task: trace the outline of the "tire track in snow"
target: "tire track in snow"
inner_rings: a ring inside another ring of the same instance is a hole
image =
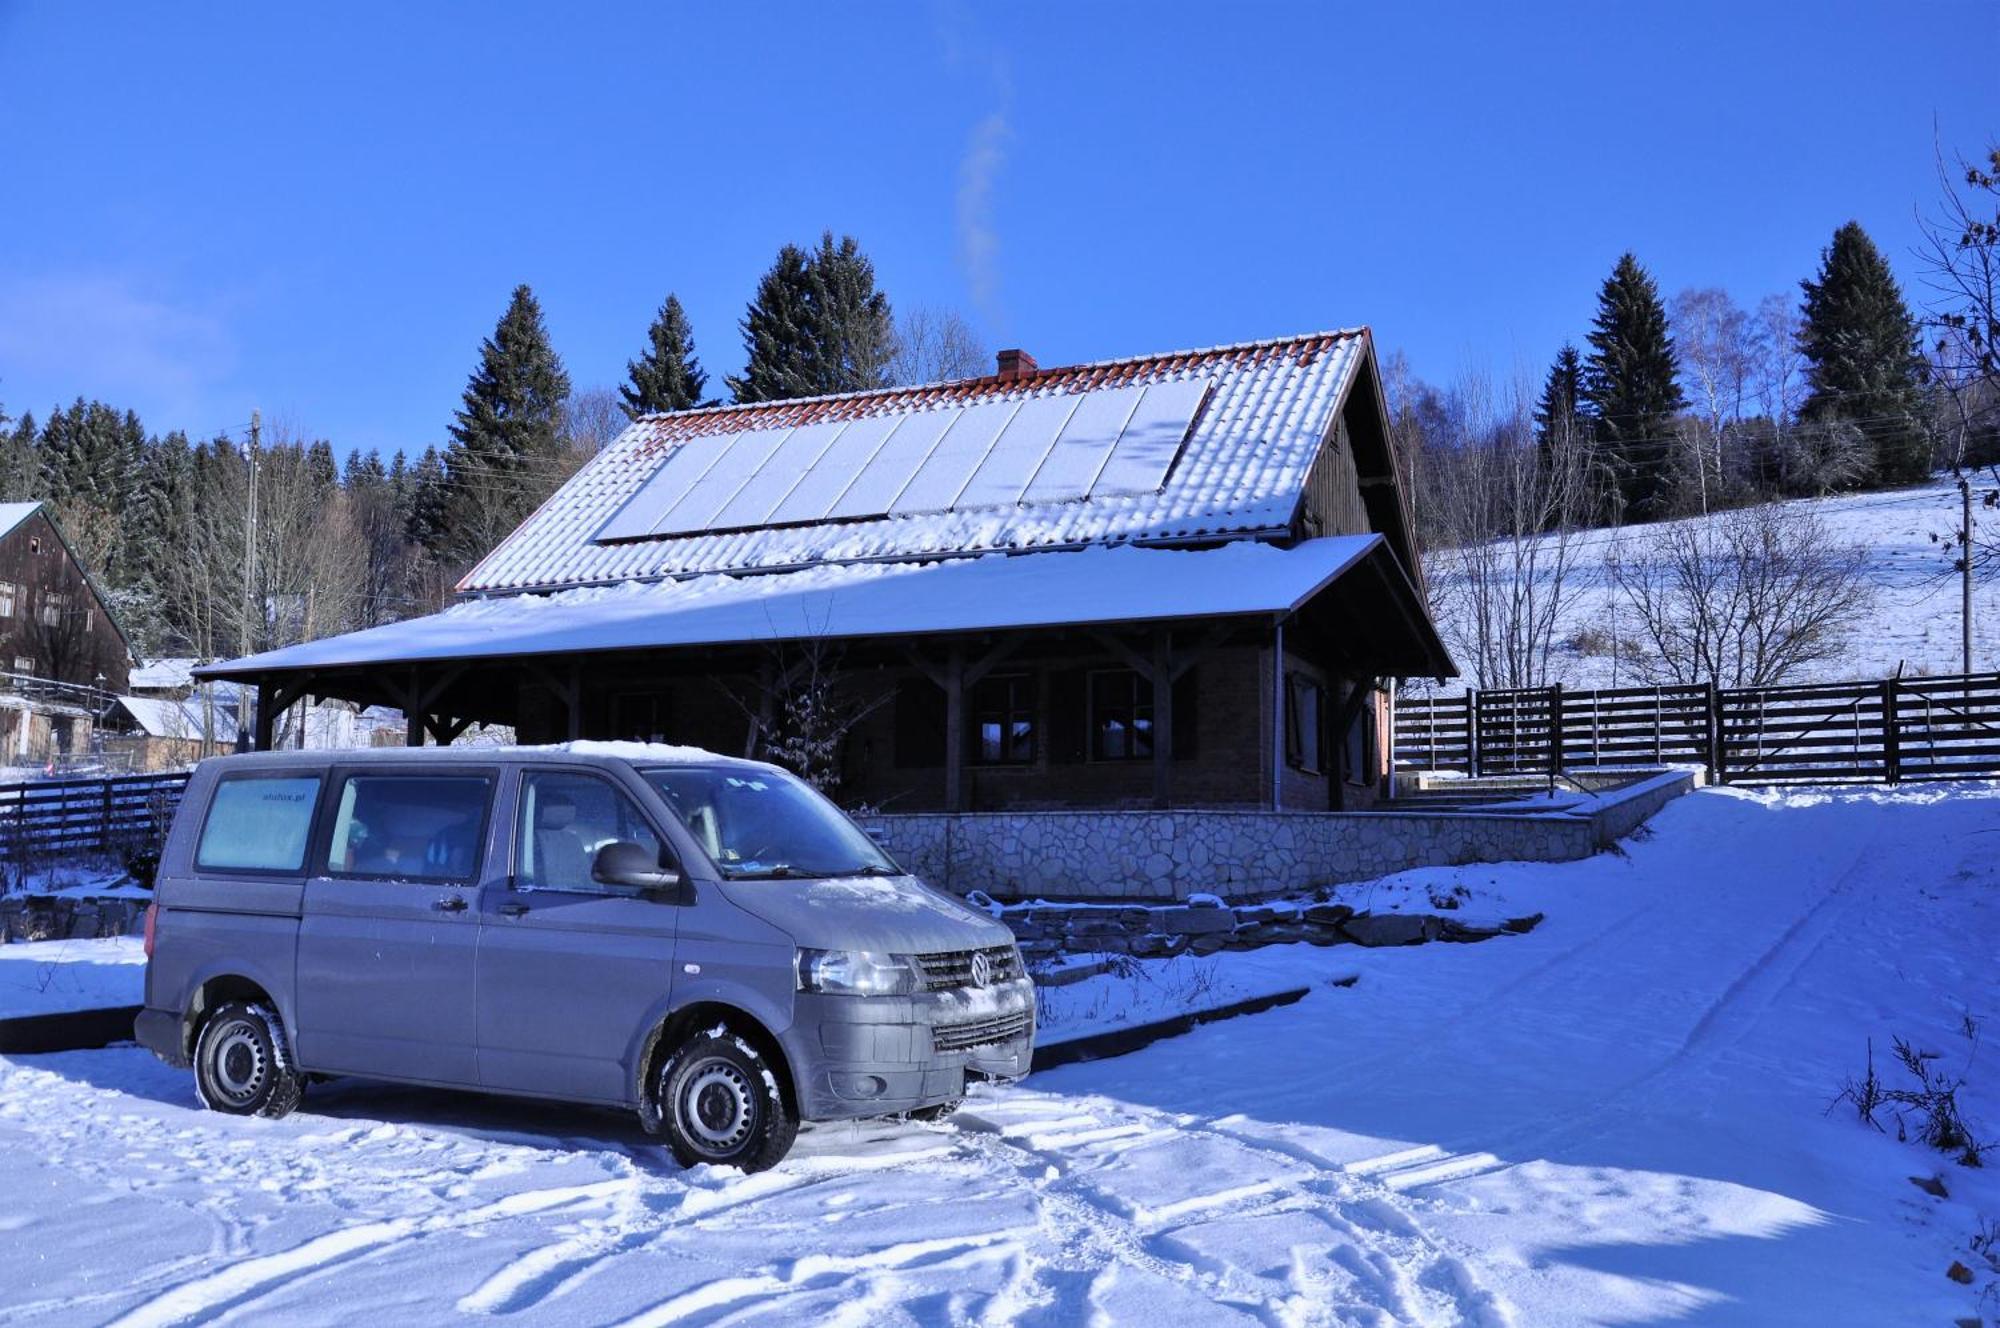
[[[289,1249],[245,1260],[210,1275],[175,1285],[160,1296],[114,1320],[109,1328],[159,1328],[203,1321],[245,1304],[267,1291],[285,1285],[295,1274],[377,1254],[431,1235],[475,1227],[500,1219],[541,1213],[608,1197],[632,1183],[626,1179],[549,1189],[520,1191],[464,1212],[388,1219],[345,1227],[308,1240]]]
[[[1298,1147],[1279,1147],[1200,1117],[1170,1117],[1161,1121],[1160,1138],[1209,1138],[1278,1162],[1292,1177],[1170,1203],[1138,1214],[1124,1214],[1076,1190],[1088,1184],[1091,1168],[1074,1169],[1074,1151],[1050,1151],[1033,1128],[1013,1134],[976,1112],[960,1114],[960,1128],[1004,1165],[1011,1165],[1025,1178],[1038,1176],[1035,1196],[1060,1250],[1086,1249],[1097,1256],[1092,1281],[1120,1263],[1187,1285],[1212,1302],[1230,1305],[1273,1325],[1330,1321],[1312,1309],[1323,1305],[1325,1290],[1303,1274],[1296,1261],[1276,1295],[1263,1278],[1205,1255],[1181,1256],[1174,1238],[1194,1225],[1302,1213],[1315,1215],[1352,1244],[1335,1244],[1326,1254],[1375,1296],[1374,1309],[1421,1328],[1511,1328],[1516,1320],[1505,1300],[1481,1284],[1466,1259],[1429,1234],[1396,1199],[1393,1190],[1323,1162]],[[1357,1198],[1356,1184],[1371,1188]]]

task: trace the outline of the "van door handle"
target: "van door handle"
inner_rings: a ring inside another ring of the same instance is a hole
[[[468,904],[464,897],[455,895],[435,900],[432,906],[434,910],[442,912],[455,913],[466,911]]]
[[[496,912],[502,916],[513,918],[523,916],[529,912],[529,907],[526,903],[511,902],[498,905]]]

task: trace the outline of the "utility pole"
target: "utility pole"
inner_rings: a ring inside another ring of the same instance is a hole
[[[258,532],[258,480],[261,413],[253,408],[249,429],[247,453],[248,473],[240,638],[240,653],[245,657],[255,652],[252,626],[256,599],[255,590]],[[237,716],[239,750],[246,749],[245,738],[252,730],[251,695],[247,686],[239,682]]]

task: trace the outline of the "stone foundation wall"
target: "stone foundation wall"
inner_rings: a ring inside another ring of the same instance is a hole
[[[1628,833],[1665,802],[1694,786],[1691,776],[1671,771],[1604,796],[1590,812],[1531,816],[1473,812],[1272,813],[1267,811],[1049,812],[878,815],[861,822],[902,864],[940,888],[963,894],[978,890],[997,898],[1183,900],[1200,891],[1239,901],[1348,881],[1369,879],[1415,867],[1503,861],[1568,861],[1586,857]]]

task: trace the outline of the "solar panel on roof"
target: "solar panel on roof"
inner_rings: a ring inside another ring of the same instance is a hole
[[[904,488],[887,507],[889,515],[950,510],[971,478],[1022,404],[1020,400],[1003,400],[980,402],[964,409],[923,460]]]
[[[1154,492],[1160,488],[1191,427],[1195,414],[1208,387],[1207,380],[1185,379],[1149,384],[1090,489],[1091,497]]]
[[[838,498],[907,417],[888,415],[849,421],[803,471],[766,519],[767,524],[787,524],[823,520]]]
[[[1206,378],[997,400],[854,420],[716,434],[682,442],[595,537],[601,542],[833,520],[853,520],[1157,492],[1162,487],[1210,384]]]
[[[753,475],[712,519],[712,529],[738,529],[767,525],[775,508],[786,499],[822,453],[852,424],[847,421],[818,423],[793,429],[761,464]]]
[[[733,438],[734,434],[719,434],[686,440],[671,447],[650,477],[614,514],[595,537],[599,542],[646,537],[651,534],[664,512],[693,484]]]
[[[1021,495],[1024,502],[1067,501],[1085,496],[1144,392],[1144,387],[1130,386],[1084,393],[1047,455]]]
[[[654,528],[654,534],[667,535],[691,533],[714,528],[714,518],[755,475],[760,467],[793,430],[787,426],[743,432],[734,436],[711,467],[668,508]]]
[[[952,506],[959,508],[989,507],[1020,503],[1025,487],[1055,443],[1063,427],[1089,394],[1078,394],[1024,399]]]
[[[957,408],[921,412],[903,417],[893,432],[840,493],[824,515],[826,519],[855,519],[885,515],[892,501],[910,481],[938,441],[963,412]]]

